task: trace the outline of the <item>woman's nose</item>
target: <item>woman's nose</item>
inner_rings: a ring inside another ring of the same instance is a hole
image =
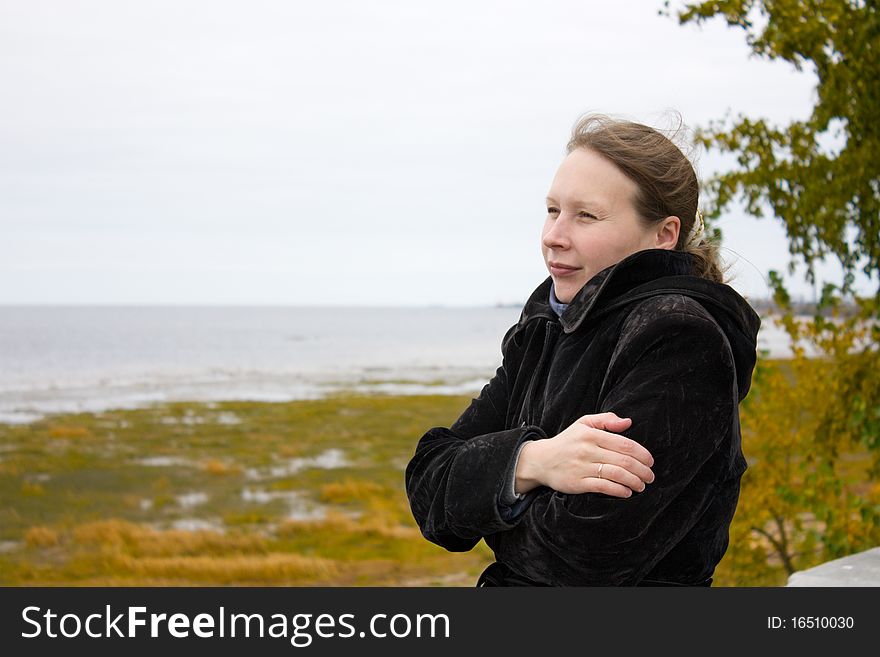
[[[549,227],[544,233],[542,240],[545,247],[550,248],[567,248],[569,244],[567,221],[560,216],[551,223]]]

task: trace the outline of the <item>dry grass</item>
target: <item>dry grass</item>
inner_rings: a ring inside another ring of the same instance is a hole
[[[161,557],[202,555],[203,556],[219,556],[233,554],[258,554],[267,552],[266,541],[262,536],[255,534],[226,534],[214,531],[159,530],[116,519],[112,519],[76,526],[71,533],[72,542],[83,547],[103,548],[110,547],[122,549],[134,557]]]
[[[413,582],[445,582],[444,576],[455,573],[470,586],[492,555],[484,543],[468,553],[452,554],[423,539],[414,521],[403,488],[403,468],[424,428],[451,422],[470,400],[464,397],[368,397],[354,395],[287,403],[229,402],[208,407],[198,403],[172,403],[148,408],[57,416],[28,425],[0,425],[0,539],[12,547],[0,554],[0,584],[19,586],[157,586],[220,585],[385,586]],[[289,468],[291,458],[308,462],[331,449],[344,452],[339,465]],[[289,520],[319,504],[324,515],[305,520]],[[215,422],[212,418],[231,413],[241,420],[237,424]],[[246,488],[267,492],[264,500],[242,494]],[[204,500],[186,503],[184,497],[200,494]],[[206,527],[195,532],[174,527]]]
[[[21,486],[21,492],[20,490],[22,496],[35,496],[44,495],[46,491],[42,485],[38,483],[27,482],[23,482]]]
[[[334,562],[326,559],[302,556],[294,554],[274,554],[247,556],[212,557],[200,556],[153,557],[137,558],[122,556],[115,559],[115,568],[117,572],[142,578],[159,578],[192,582],[205,582],[225,584],[260,583],[277,584],[306,579],[328,580],[337,576],[339,569]]]
[[[220,476],[233,475],[240,474],[241,468],[233,464],[228,463],[218,459],[209,459],[202,463],[202,469],[209,474]]]
[[[395,539],[405,539],[422,538],[419,529],[415,526],[402,526],[389,523],[388,519],[380,516],[368,516],[361,519],[357,519],[337,511],[330,511],[325,519],[317,521],[287,521],[281,524],[276,530],[276,536],[284,538],[328,532],[333,532],[339,534],[370,536]]]
[[[321,487],[319,497],[322,502],[331,503],[342,503],[362,500],[386,493],[386,489],[382,486],[372,481],[362,480],[347,479],[341,482],[331,482]]]
[[[88,428],[82,426],[60,425],[53,425],[47,428],[47,433],[50,438],[59,439],[66,439],[87,438],[91,436],[91,433]]]
[[[29,529],[25,535],[25,541],[28,546],[34,548],[40,548],[53,547],[57,545],[59,541],[59,537],[58,532],[50,528],[37,526]]]

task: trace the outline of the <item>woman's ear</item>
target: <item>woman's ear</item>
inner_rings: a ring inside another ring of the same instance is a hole
[[[674,250],[678,242],[681,224],[680,218],[676,216],[667,216],[658,224],[658,228],[655,237],[655,248]]]

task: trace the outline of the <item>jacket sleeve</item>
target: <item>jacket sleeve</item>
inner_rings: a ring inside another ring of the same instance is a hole
[[[653,454],[655,479],[644,491],[623,499],[599,493],[565,494],[544,487],[513,528],[500,537],[503,558],[509,558],[526,576],[560,585],[635,585],[692,529],[709,502],[718,474],[710,469],[700,471],[730,432],[737,408],[732,354],[721,329],[709,319],[693,314],[675,312],[644,315],[627,324],[608,368],[596,412],[614,411],[618,416],[632,418],[632,425],[623,434],[645,446]]]
[[[511,518],[524,509],[533,496],[531,491],[511,507],[501,502],[505,487],[509,485],[509,474],[522,443],[527,440],[546,437],[540,428],[532,426],[505,429],[508,404],[507,367],[510,363],[514,325],[506,334],[502,344],[503,362],[491,379],[450,428],[434,427],[422,436],[406,469],[406,489],[412,512],[425,538],[451,551],[469,551],[485,535],[512,528]]]

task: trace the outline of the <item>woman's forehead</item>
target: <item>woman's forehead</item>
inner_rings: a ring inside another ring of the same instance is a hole
[[[561,164],[553,180],[546,199],[560,204],[579,205],[591,205],[608,208],[612,207],[622,202],[630,202],[637,190],[635,183],[631,180],[610,161],[595,152],[584,149],[577,149],[569,154]]]

